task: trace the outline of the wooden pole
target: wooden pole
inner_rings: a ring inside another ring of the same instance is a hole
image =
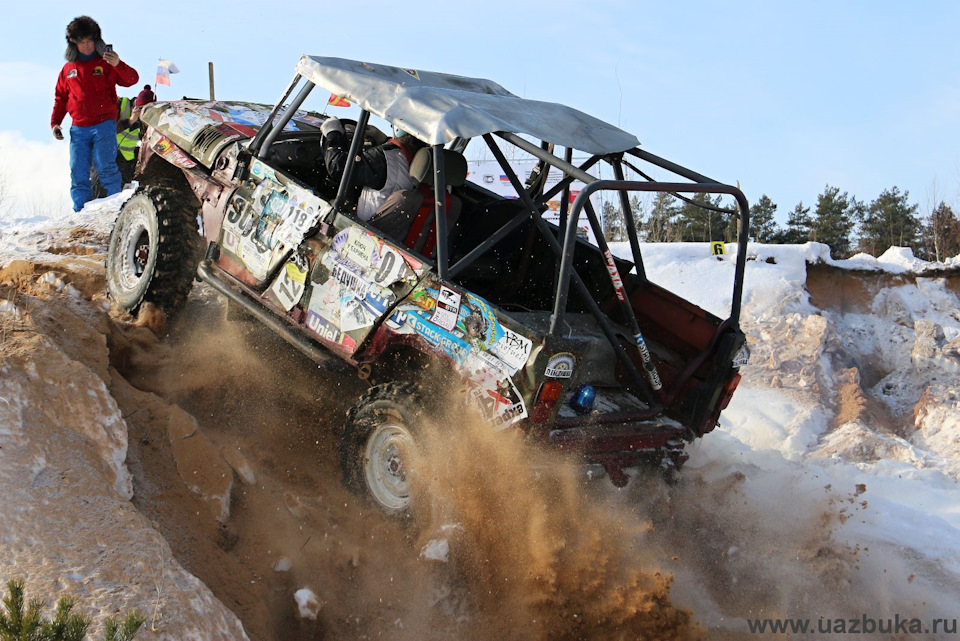
[[[213,101],[215,100],[214,79],[214,66],[212,61],[208,63],[209,75],[210,96],[210,100]]]

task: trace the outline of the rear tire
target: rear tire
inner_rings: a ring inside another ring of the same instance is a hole
[[[417,446],[416,441],[424,407],[418,386],[412,383],[388,383],[372,387],[348,413],[340,445],[340,461],[345,483],[350,489],[371,499],[376,506],[389,515],[408,515],[414,503],[410,480],[417,473],[411,465],[411,456]]]
[[[122,207],[111,235],[107,259],[106,274],[108,294],[117,306],[131,313],[136,312],[144,302],[152,302],[171,317],[182,308],[190,291],[198,262],[200,246],[196,216],[198,205],[190,192],[170,185],[148,185],[140,188]]]

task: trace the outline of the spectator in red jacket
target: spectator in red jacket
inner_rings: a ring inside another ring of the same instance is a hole
[[[156,96],[148,83],[138,95],[136,99],[136,106],[140,107],[156,101]]]
[[[64,140],[61,124],[66,114],[71,115],[70,140],[71,196],[75,212],[79,211],[92,197],[89,168],[94,165],[109,196],[121,191],[121,177],[116,162],[117,149],[116,128],[118,98],[115,86],[130,87],[140,80],[135,70],[120,60],[119,56],[102,40],[100,26],[89,16],[81,16],[73,20],[66,28],[67,49],[65,54],[66,62],[57,80],[51,124],[54,138]]]

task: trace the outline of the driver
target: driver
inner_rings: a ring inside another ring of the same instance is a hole
[[[416,189],[420,183],[410,176],[410,164],[417,151],[427,145],[413,136],[395,127],[394,137],[381,144],[365,150],[359,155],[353,171],[352,186],[361,189],[357,206],[357,217],[365,222],[370,220],[391,194],[398,191]],[[321,125],[323,159],[327,171],[332,180],[339,181],[342,177],[349,152],[350,141],[340,120],[331,116]]]

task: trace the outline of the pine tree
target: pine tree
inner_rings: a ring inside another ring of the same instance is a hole
[[[856,201],[845,192],[840,194],[839,188],[826,185],[824,192],[818,198],[817,205],[811,227],[810,239],[830,246],[832,256],[836,258],[845,258],[850,255],[851,239],[851,233],[855,226],[854,214],[856,207]]]
[[[695,242],[707,242],[717,240],[726,240],[727,222],[727,215],[710,208],[719,206],[721,197],[711,198],[709,194],[697,193],[690,198],[690,202],[686,202],[679,208],[678,221],[682,241]]]
[[[926,220],[923,232],[924,246],[923,259],[941,262],[960,254],[960,221],[951,207],[941,201],[934,209]]]
[[[25,603],[24,582],[18,578],[8,581],[7,586],[9,594],[2,601],[3,608],[0,612],[0,641],[83,641],[92,620],[87,616],[71,613],[76,601],[70,597],[61,597],[56,606],[56,612],[52,621],[42,619],[42,613],[45,603],[36,597]],[[129,613],[120,625],[113,619],[108,619],[105,625],[104,641],[131,641],[145,622],[145,617],[136,610]]]
[[[861,250],[876,256],[894,246],[916,248],[920,223],[917,215],[918,205],[908,203],[909,192],[900,193],[896,186],[883,191],[867,208],[860,226]]]
[[[776,236],[778,229],[774,216],[778,206],[764,193],[755,204],[750,207],[750,235],[756,242],[765,243],[774,242],[773,240]]]
[[[634,223],[638,235],[638,237],[643,226],[645,211],[644,203],[642,202],[639,194],[633,194],[629,199],[630,206],[633,213]],[[622,240],[627,240],[626,222],[624,219],[624,235]]]
[[[611,242],[622,241],[626,239],[625,225],[623,215],[619,208],[615,207],[610,200],[604,200],[602,207],[602,224],[604,236],[606,240]]]
[[[810,240],[812,221],[809,207],[804,207],[802,201],[789,213],[785,229],[779,230],[773,240],[773,242],[783,244],[803,244]]]
[[[649,217],[642,226],[646,234],[646,241],[651,242],[671,242],[679,240],[675,230],[675,221],[678,211],[675,198],[667,192],[658,192],[655,196]]]

